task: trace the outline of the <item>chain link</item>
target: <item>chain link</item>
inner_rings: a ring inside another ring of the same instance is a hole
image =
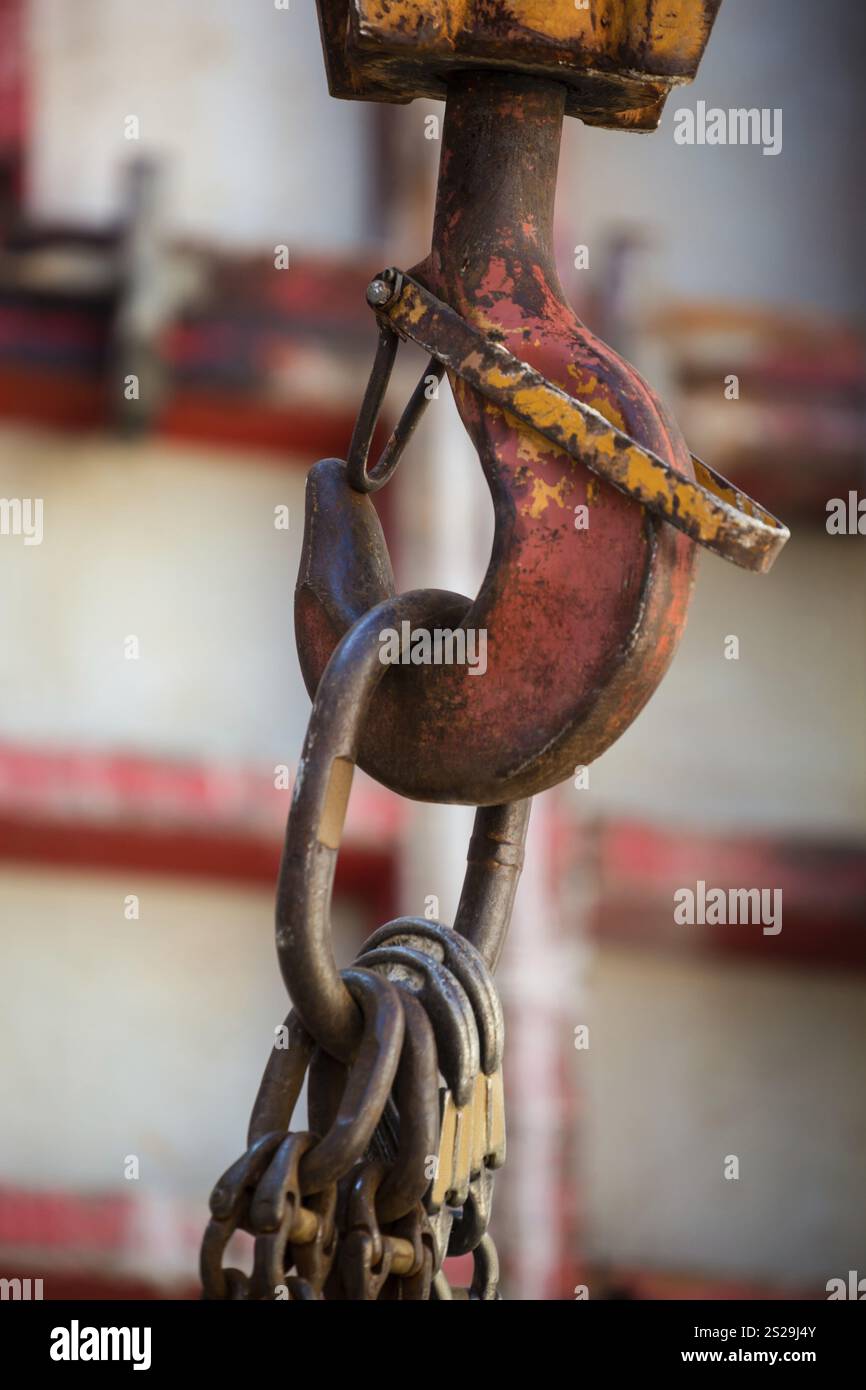
[[[332,886],[359,741],[370,696],[388,668],[380,660],[379,632],[404,620],[421,624],[434,611],[427,591],[414,591],[380,603],[357,621],[332,655],[316,694],[289,813],[277,894],[276,935],[279,963],[294,1004],[265,1068],[249,1124],[247,1152],[216,1183],[200,1258],[204,1297],[223,1300],[417,1300],[497,1297],[498,1265],[488,1231],[495,1169],[505,1160],[502,1090],[503,1016],[491,973],[503,945],[521,865],[530,802],[478,808],[454,929],[428,919],[400,918],[374,931],[351,969],[338,971],[331,941],[330,911]],[[475,1276],[470,1290],[451,1290],[441,1271],[447,1254],[475,1253]],[[252,1273],[224,1264],[227,1249],[239,1230],[254,1238]],[[291,1131],[292,1118],[305,1078],[308,1083],[309,1130]]]

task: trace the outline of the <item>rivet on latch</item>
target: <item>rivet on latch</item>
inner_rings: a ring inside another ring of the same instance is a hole
[[[369,283],[366,293],[366,298],[369,305],[374,308],[383,308],[397,295],[402,287],[402,275],[398,270],[388,269]]]

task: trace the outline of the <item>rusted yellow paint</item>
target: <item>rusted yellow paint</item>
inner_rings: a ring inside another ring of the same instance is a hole
[[[517,456],[520,461],[528,465],[540,466],[558,456],[563,455],[570,461],[566,450],[543,436],[505,408],[486,398],[483,405],[485,413],[493,418],[500,417],[515,439]],[[457,399],[462,399],[462,392],[471,390],[459,376],[457,382],[459,395]]]
[[[358,28],[363,35],[390,37],[409,36],[411,42],[427,46],[453,37],[465,24],[467,7],[473,0],[350,0],[357,15]]]
[[[540,465],[551,458],[566,452],[546,439],[535,430],[525,424],[510,412],[504,409],[503,413],[507,427],[512,431],[517,440],[517,455],[520,460],[529,464]],[[501,411],[500,407],[493,408]]]
[[[507,390],[511,390],[514,384],[514,373],[505,370],[495,364],[485,371],[480,354],[471,353],[465,360],[465,365],[471,370],[476,371],[487,380],[492,387]]]
[[[542,385],[530,385],[513,390],[513,405],[516,413],[525,418],[529,416],[540,428],[555,428],[562,431],[566,436],[573,431],[570,405],[569,401],[550,392]],[[586,429],[584,417],[578,414],[579,428]],[[609,436],[612,446],[614,436]]]
[[[591,468],[594,461],[611,460],[609,475],[621,487],[641,502],[658,501],[663,497],[668,499],[670,511],[688,515],[697,526],[701,538],[712,541],[719,535],[724,519],[716,501],[684,477],[677,480],[636,444],[622,446],[613,431],[606,429],[592,430],[588,419],[572,401],[553,392],[545,385],[530,385],[515,389],[513,376],[496,366],[484,375],[491,385],[509,390],[515,411],[525,421],[529,416],[539,429],[554,429],[566,439],[574,438],[577,452]],[[534,478],[532,497],[525,510],[533,517],[538,517],[552,500],[564,505],[556,490]]]
[[[546,38],[566,42],[582,41],[593,43],[595,18],[590,9],[577,9],[573,2],[556,4],[556,0],[512,0],[509,9],[514,24]]]
[[[647,0],[638,0],[637,6],[629,0],[624,3],[619,0],[594,0],[590,7],[594,31],[589,39],[595,54],[602,53],[610,57],[620,54],[626,46],[633,48],[637,37],[643,26],[643,11],[646,7]]]
[[[521,508],[522,513],[534,519],[538,519],[551,503],[562,509],[566,504],[564,495],[568,487],[569,479],[563,475],[556,485],[550,485],[537,476],[532,476],[532,493],[528,503]]]
[[[585,400],[582,396],[578,398],[583,400],[585,404],[594,409],[612,424],[621,430],[626,431],[625,419],[620,409],[606,396],[592,396]]]
[[[525,422],[529,418],[540,429],[554,429],[565,439],[574,438],[579,452],[591,468],[593,458],[612,461],[611,475],[624,488],[641,501],[657,500],[662,493],[697,520],[702,533],[713,539],[717,533],[720,520],[716,503],[684,477],[677,482],[660,468],[659,463],[635,444],[623,446],[613,430],[591,428],[590,421],[571,399],[554,392],[545,384],[515,387],[514,373],[496,364],[484,371],[480,354],[472,353],[467,356],[464,367],[478,373],[492,388],[509,391],[516,415]],[[565,506],[560,484],[556,489],[535,476],[531,498],[523,511],[536,519],[552,501]],[[588,407],[607,423],[602,409]]]
[[[594,409],[618,429],[625,431],[626,427],[624,416],[614,400],[605,393],[598,377],[573,363],[568,365],[568,372],[576,381],[578,388],[574,393],[579,400]]]
[[[405,316],[410,324],[414,325],[418,324],[425,314],[425,305],[413,287],[409,286],[404,289],[402,299]]]
[[[459,361],[455,374],[485,398],[488,411],[501,411],[518,438],[518,455],[528,464],[538,464],[540,455],[560,449],[697,540],[749,569],[767,570],[790,534],[772,515],[695,460],[695,481],[630,438],[624,429],[607,417],[616,410],[603,392],[596,393],[592,406],[544,380],[529,365],[482,337],[477,327],[462,320],[408,277],[401,295],[388,307],[387,318],[435,356],[438,344]],[[532,489],[523,513],[538,518],[550,505],[564,507],[565,473],[554,488],[529,469]],[[571,373],[583,386],[600,384],[575,370]],[[539,441],[534,444],[531,432],[539,432]]]
[[[471,313],[471,322],[487,334],[499,334],[502,330],[502,324],[489,316],[482,309],[477,306],[473,306]]]
[[[548,43],[573,51],[575,66],[587,66],[588,58],[622,59],[640,53],[647,70],[651,72],[653,59],[700,60],[709,29],[705,0],[666,0],[662,7],[653,0],[594,0],[587,8],[577,8],[573,0],[511,0],[500,8],[490,4],[490,0],[350,0],[355,14],[355,30],[368,44],[373,40],[415,49],[418,55],[442,55],[448,50],[471,51],[473,42],[487,41],[503,32],[503,19],[508,21],[509,45]]]
[[[318,0],[332,94],[340,97],[401,101],[422,97],[443,97],[449,71],[497,61],[514,71],[548,76],[569,86],[566,110],[590,123],[616,129],[655,129],[666,98],[675,83],[693,80],[712,26],[719,0],[593,0],[586,8],[577,8],[574,0]]]
[[[660,59],[676,59],[680,62],[690,63],[699,61],[708,38],[709,26],[704,6],[694,0],[665,0],[665,5],[646,6],[643,0],[636,0],[641,9],[645,9],[652,19],[648,39],[650,53]]]

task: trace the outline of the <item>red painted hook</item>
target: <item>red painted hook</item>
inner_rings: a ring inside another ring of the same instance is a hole
[[[486,634],[487,673],[475,676],[467,665],[399,666],[388,672],[373,698],[358,765],[402,795],[425,800],[489,805],[529,796],[564,779],[599,756],[631,723],[663,677],[684,629],[694,560],[694,543],[451,375],[458,411],[478,453],[494,501],[495,535],[490,565],[476,600],[442,593],[435,622],[443,627],[463,626]],[[466,319],[688,477],[694,477],[688,449],[671,417],[635,371],[587,330],[564,300],[552,254],[553,204],[566,89],[557,83],[510,75],[470,73],[450,80],[432,254],[410,274]],[[327,459],[310,472],[303,560],[296,593],[296,630],[302,668],[311,693],[343,632],[368,608],[395,592],[390,562],[372,503],[348,484],[344,465]],[[585,507],[586,527],[576,527],[577,507]]]

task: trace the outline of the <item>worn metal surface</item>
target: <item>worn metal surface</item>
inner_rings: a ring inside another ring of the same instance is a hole
[[[446,1237],[436,1230],[440,1245],[453,1253],[465,1253],[476,1245],[486,1229],[491,1207],[494,1171],[505,1159],[505,1116],[501,1063],[504,1044],[504,1019],[492,977],[480,953],[458,933],[433,920],[404,918],[385,925],[368,940],[358,960],[363,967],[382,970],[401,992],[420,999],[433,1025],[439,1064],[447,1088],[442,1097],[442,1117],[435,1170],[427,1204],[431,1213],[463,1208],[461,1219],[449,1215]],[[380,1150],[394,1163],[400,1156],[391,1157],[386,1135]]]
[[[654,130],[672,86],[693,80],[722,0],[596,0],[582,9],[572,0],[317,0],[330,94],[342,98],[403,102],[419,97],[445,97],[450,77],[462,70],[492,68],[559,80],[566,88],[567,111],[589,123],[616,129]]]
[[[371,971],[355,969],[342,972],[342,981],[361,1011],[363,1026],[360,1045],[348,1070],[342,1096],[330,1129],[303,1160],[301,1169],[305,1194],[318,1192],[336,1180],[363,1157],[392,1088],[400,1059],[405,1027],[405,1016],[396,991]]]
[[[461,983],[452,972],[421,950],[391,945],[365,950],[361,958],[365,969],[378,972],[418,999],[424,1007],[433,1027],[440,1070],[458,1105],[462,1107],[470,1102],[476,1077],[480,1069],[479,1038],[473,1007]]]
[[[286,980],[299,1011],[286,1018],[286,1038],[271,1051],[250,1120],[247,1152],[219,1179],[211,1198],[211,1218],[202,1243],[201,1272],[205,1297],[216,1299],[427,1299],[446,1253],[465,1253],[486,1242],[495,1171],[505,1159],[505,1130],[501,1060],[505,1037],[502,1012],[486,959],[496,961],[507,926],[522,857],[528,805],[478,809],[460,908],[466,939],[437,922],[407,918],[389,923],[367,941],[354,968],[337,973],[330,938],[330,888],[350,781],[347,775],[371,691],[379,677],[370,659],[382,621],[429,611],[429,593],[406,594],[370,612],[339,645],[318,692],[289,820],[279,890],[278,939]],[[255,1238],[253,1273],[222,1265],[229,1242],[238,1229]],[[305,1075],[308,1079],[309,1131],[289,1130]],[[351,1010],[340,1035],[327,1012],[336,996]],[[323,1038],[306,1030],[317,1028],[324,1017]],[[440,1070],[449,1089],[439,1092]]]
[[[205,1298],[274,1299],[288,1269],[295,1268],[305,1287],[295,1286],[292,1297],[319,1298],[335,1257],[336,1184],[364,1158],[393,1086],[403,1056],[406,1010],[393,984],[372,972],[358,968],[344,971],[341,978],[362,1019],[360,1043],[343,1077],[327,1129],[321,1137],[311,1132],[287,1133],[313,1044],[294,1017],[289,1018],[289,1047],[272,1051],[254,1106],[248,1151],[226,1171],[215,1186],[210,1198],[211,1218],[202,1243],[200,1266]],[[255,1236],[254,1268],[251,1277],[221,1264],[229,1241],[239,1228]],[[423,1059],[413,1048],[406,1063],[415,1079],[435,1088],[436,1075],[429,1046]],[[415,1147],[433,1133],[429,1124],[416,1137]],[[417,1045],[425,1041],[413,1019],[413,1039]],[[266,1117],[280,1128],[262,1132]]]
[[[387,1167],[372,1159],[361,1167],[349,1190],[346,1211],[346,1231],[341,1252],[340,1271],[342,1296],[357,1301],[372,1301],[383,1297],[387,1286],[397,1287],[390,1297],[417,1300],[428,1300],[433,1270],[432,1247],[424,1238],[426,1233],[423,1209],[418,1208],[411,1219],[392,1225],[387,1232],[380,1228],[380,1193],[387,1175]],[[397,1234],[402,1228],[407,1234]]]
[[[433,625],[486,631],[487,672],[474,677],[466,666],[401,667],[390,670],[375,695],[359,754],[360,767],[401,794],[425,800],[494,805],[532,796],[594,760],[626,729],[660,683],[685,624],[694,558],[693,543],[452,374],[455,399],[490,486],[497,528],[491,562],[475,602],[443,594]],[[459,75],[449,86],[432,254],[410,274],[460,316],[693,481],[690,453],[671,417],[636,372],[585,328],[565,301],[552,256],[552,217],[565,93],[560,84],[488,73]],[[373,504],[353,492],[337,462],[325,461],[312,470],[308,484],[305,542],[296,595],[296,633],[303,674],[311,693],[340,635],[370,606],[393,592],[393,577]],[[575,529],[575,506],[588,507],[588,529]]]
[[[286,1019],[284,1041],[271,1052],[251,1115],[247,1152],[219,1179],[211,1198],[211,1218],[202,1244],[201,1269],[205,1297],[217,1299],[427,1299],[448,1249],[467,1252],[486,1239],[495,1170],[504,1162],[503,1015],[490,971],[505,937],[522,857],[529,804],[478,809],[459,913],[465,936],[428,919],[397,919],[373,934],[352,969],[337,972],[330,935],[330,895],[357,746],[372,694],[384,669],[378,659],[378,633],[383,624],[426,617],[436,596],[420,590],[385,602],[360,619],[336,650],[317,692],[290,811],[278,890],[277,951],[296,1008]],[[255,1236],[253,1274],[222,1266],[228,1243],[238,1229]],[[289,1127],[305,1076],[308,1084],[309,1131],[294,1134]]]
[[[330,912],[334,876],[353,769],[374,692],[387,669],[379,659],[379,632],[404,620],[423,624],[439,606],[437,591],[410,591],[370,609],[341,641],[319,683],[293,793],[277,887],[276,942],[281,971],[301,1022],[331,1056],[347,1063],[354,1054],[362,1034],[362,1020],[332,951]],[[475,948],[480,961],[496,962],[505,935],[522,858],[529,805],[478,810],[458,916],[458,927]],[[417,988],[435,997],[436,960],[417,962]],[[464,1098],[469,1081],[455,1061],[451,1087]],[[447,1056],[458,1058],[465,1046],[458,1028]],[[472,1067],[478,1068],[477,1039]],[[268,1116],[275,1113],[274,1103],[268,1100]],[[270,1078],[268,1095],[278,1088]]]
[[[478,808],[467,854],[467,867],[453,929],[472,943],[479,952],[490,970],[495,971],[506,937],[523,862],[531,802],[524,800],[505,805]]]
[[[468,385],[551,443],[704,547],[742,567],[759,572],[767,572],[791,534],[785,526],[753,500],[691,454],[695,477],[693,481],[609,422],[598,410],[566,393],[477,328],[473,327],[409,276],[392,268],[372,283],[378,292],[370,300],[393,329],[435,354],[437,361]],[[378,293],[379,287],[390,287],[389,298]]]
[[[441,963],[459,981],[471,1004],[477,1025],[479,1045],[479,1062],[483,1073],[491,1074],[501,1066],[504,1041],[504,1022],[500,1001],[482,957],[468,940],[455,931],[429,919],[405,917],[389,922],[369,937],[360,958],[364,962],[369,952],[383,946],[408,947],[416,952],[425,952]]]
[[[588,332],[564,302],[552,258],[551,229],[559,132],[568,94],[564,81],[455,69],[448,64],[449,99],[433,251],[411,274],[374,282],[368,297],[381,316],[379,348],[346,465],[328,459],[311,471],[296,618],[303,671],[315,697],[289,815],[277,894],[276,937],[280,967],[296,1008],[286,1021],[287,1046],[272,1051],[251,1116],[247,1151],[215,1186],[200,1260],[205,1297],[224,1299],[491,1300],[498,1298],[498,1257],[488,1232],[495,1169],[504,1162],[503,1019],[491,973],[503,945],[523,858],[530,792],[563,779],[576,761],[588,762],[628,726],[661,678],[684,625],[695,538],[729,555],[729,511],[740,508],[739,529],[761,536],[775,521],[701,465],[698,482],[678,430],[637,374]],[[444,365],[490,487],[497,524],[491,565],[476,601],[432,589],[395,595],[389,557],[368,495],[389,477],[427,402],[419,384],[378,464],[368,467],[371,441],[400,332],[425,344],[437,376]],[[543,72],[569,52],[574,69],[595,61],[621,82],[625,61],[676,73],[697,38],[701,47],[716,5],[698,0],[597,0],[588,20],[561,0],[544,5],[533,0],[350,0],[348,6],[321,2],[327,39],[371,44],[394,80],[393,45],[442,77],[431,57],[442,43],[482,64],[488,39],[492,62],[534,63],[533,46],[544,40]],[[454,932],[438,922],[401,918],[375,932],[350,970],[338,971],[331,942],[330,897],[354,769],[358,762],[406,795],[478,805]],[[381,634],[407,626],[480,626],[489,640],[484,683],[460,668],[390,669],[382,658]],[[238,1229],[256,1237],[252,1275],[222,1265],[228,1242]],[[441,1270],[445,1255],[473,1253],[471,1288],[451,1290]],[[306,1076],[310,1129],[294,1134],[288,1126]],[[584,103],[603,90],[593,70],[576,89]],[[605,120],[635,118],[610,101]]]
[[[423,1007],[404,992],[402,1000],[405,1018],[404,1044],[393,1092],[395,1109],[399,1118],[396,1151],[378,1191],[378,1208],[380,1220],[388,1224],[408,1215],[423,1198],[429,1186],[427,1167],[430,1155],[437,1152],[439,1143],[438,1080],[438,1057],[433,1027]]]
[[[335,962],[331,937],[330,908],[334,875],[355,762],[370,700],[387,667],[380,662],[379,630],[407,620],[416,623],[429,621],[432,604],[428,591],[410,592],[370,609],[343,639],[330,662],[317,693],[298,770],[287,826],[278,882],[276,912],[276,946],[283,977],[302,1022],[328,1052],[343,1062],[350,1060],[361,1038],[361,1018]]]
[[[356,491],[371,492],[379,490],[390,478],[432,398],[427,389],[428,378],[441,380],[446,367],[435,359],[431,359],[377,463],[369,468],[369,455],[374,432],[392,370],[400,337],[385,323],[380,327],[379,343],[367,390],[355,425],[346,464],[349,483]]]
[[[439,1271],[433,1281],[432,1288],[432,1297],[438,1301],[497,1301],[502,1298],[498,1290],[499,1278],[499,1261],[495,1246],[489,1235],[484,1235],[473,1251],[473,1278],[469,1288],[451,1288],[443,1272]]]

